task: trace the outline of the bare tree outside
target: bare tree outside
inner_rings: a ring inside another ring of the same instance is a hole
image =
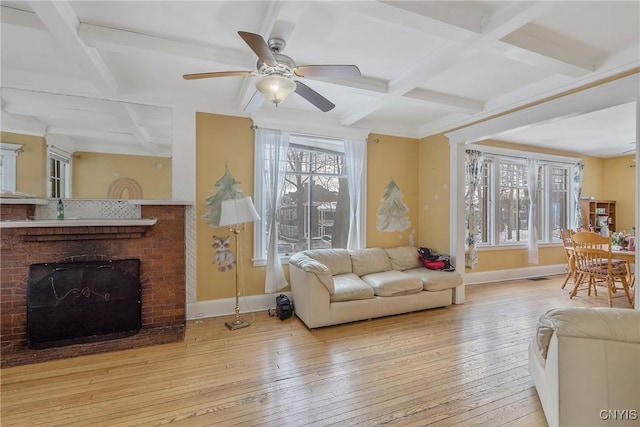
[[[345,158],[344,153],[295,144],[291,144],[287,154],[287,171],[285,178],[279,215],[279,252],[284,255],[305,249],[328,248],[346,248],[349,223],[349,197],[345,166]]]

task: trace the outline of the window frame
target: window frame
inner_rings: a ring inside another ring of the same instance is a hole
[[[69,198],[71,197],[72,175],[72,155],[61,150],[50,147],[47,151],[47,193],[49,198],[60,199]],[[60,194],[56,195],[52,193],[52,179],[60,179]],[[53,176],[53,172],[51,169],[52,160],[56,162],[60,165],[60,176]]]
[[[343,138],[332,136],[319,136],[306,134],[303,132],[289,132],[290,139],[289,148],[296,147],[309,147],[320,152],[339,152],[346,156],[345,149],[347,138]],[[254,158],[254,185],[255,205],[261,217],[265,218],[266,203],[263,185],[264,168],[263,157],[262,153],[256,152]],[[267,233],[265,220],[254,223],[254,241],[253,266],[266,266],[266,254],[268,243],[266,239]],[[281,264],[288,264],[289,258],[294,252],[289,255],[280,254],[280,260]]]
[[[498,228],[496,223],[500,210],[499,203],[497,203],[498,191],[498,178],[496,173],[501,159],[526,165],[526,158],[536,158],[540,161],[539,166],[543,170],[541,180],[539,176],[539,191],[544,191],[539,196],[539,211],[543,214],[539,219],[539,227],[538,231],[542,238],[537,240],[538,246],[551,245],[559,245],[563,243],[558,239],[554,240],[553,229],[550,223],[551,217],[553,184],[552,179],[553,166],[567,170],[566,193],[566,206],[565,219],[568,228],[575,228],[574,222],[575,202],[574,191],[571,181],[572,168],[578,163],[579,159],[570,157],[493,147],[474,145],[474,149],[482,151],[485,159],[485,165],[487,159],[491,160],[491,166],[485,181],[483,170],[483,184],[487,181],[489,192],[485,196],[485,202],[491,217],[482,216],[483,230],[487,230],[491,238],[488,242],[478,241],[476,245],[478,251],[508,249],[527,247],[529,241],[525,240],[514,242],[500,242]]]
[[[2,157],[0,167],[0,191],[17,192],[17,157],[22,151],[22,144],[4,143],[3,141],[0,145],[0,149]]]

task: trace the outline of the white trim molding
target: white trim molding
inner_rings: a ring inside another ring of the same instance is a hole
[[[235,315],[235,297],[233,298],[200,301],[187,304],[186,316],[187,320],[191,320],[212,317],[217,317],[231,315]],[[290,292],[281,292],[283,293],[245,296],[239,298],[239,303],[241,316],[270,309],[276,307],[276,296],[282,294],[286,295],[291,299],[292,297]]]
[[[566,264],[555,264],[557,265],[552,265],[500,270],[472,273],[466,273],[464,276],[464,281],[465,285],[473,285],[529,278],[542,277],[554,275],[565,275],[567,272],[567,268]]]
[[[317,136],[327,138],[333,138],[366,139],[371,131],[364,129],[358,129],[341,125],[338,121],[324,117],[315,117],[311,121],[308,115],[300,114],[289,112],[286,117],[272,112],[259,111],[251,115],[254,125],[260,127],[275,129],[312,136]]]
[[[576,116],[610,107],[636,101],[637,95],[640,91],[640,80],[637,73],[616,80],[545,102],[492,119],[462,128],[445,134],[452,143],[463,143],[467,144],[504,135],[533,126],[563,118]]]

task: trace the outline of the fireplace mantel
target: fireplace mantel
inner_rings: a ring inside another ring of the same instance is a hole
[[[109,218],[99,219],[75,219],[53,220],[16,220],[0,221],[0,229],[5,228],[23,228],[46,227],[84,227],[123,226],[149,226],[157,224],[157,218],[145,218],[141,219],[131,218]]]

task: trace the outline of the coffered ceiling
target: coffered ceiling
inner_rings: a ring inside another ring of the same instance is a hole
[[[1,1],[1,37],[2,130],[44,134],[57,138],[98,142],[118,152],[120,145],[134,145],[139,152],[167,154],[171,150],[166,108],[182,108],[238,116],[273,116],[352,127],[379,133],[419,138],[443,132],[597,81],[640,68],[640,1],[192,1]],[[356,79],[296,78],[335,104],[331,111],[324,113],[294,92],[277,107],[267,102],[252,102],[257,76],[183,80],[186,73],[233,71],[256,71],[256,55],[236,32],[245,31],[286,40],[283,52],[299,65],[357,64],[363,77]],[[567,122],[529,128],[526,133],[508,135],[515,142],[579,151],[580,144],[595,146],[594,155],[609,157],[624,154],[636,139],[634,103]],[[120,101],[106,107],[95,100]]]

